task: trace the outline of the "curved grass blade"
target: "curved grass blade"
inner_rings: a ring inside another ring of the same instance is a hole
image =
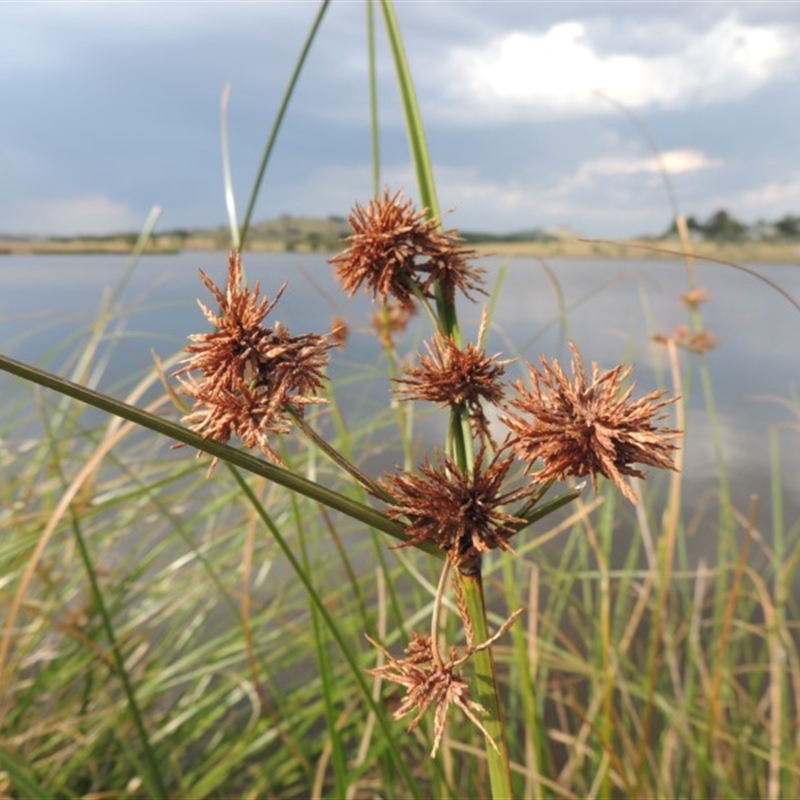
[[[305,42],[281,102],[266,144],[251,193],[239,236],[240,248],[244,248],[254,208],[265,172],[287,108],[308,53],[329,4],[330,0],[323,0]]]
[[[407,540],[404,527],[377,511],[340,493],[315,483],[296,474],[223,443],[205,439],[187,428],[104,394],[19,361],[0,354],[0,369],[130,421],[260,476],[299,493],[362,522],[403,542]],[[419,549],[441,558],[443,552],[431,543],[422,542]]]
[[[6,750],[0,749],[0,765],[7,774],[13,787],[19,792],[19,797],[29,798],[31,800],[48,800],[51,796],[47,791],[43,789],[29,770],[22,764],[10,755]]]
[[[226,209],[228,216],[232,246],[236,249],[240,249],[240,239],[236,213],[235,199],[230,162],[230,154],[228,130],[228,109],[231,87],[230,83],[226,83],[223,89],[220,106],[220,118],[221,150]]]
[[[731,261],[710,256],[695,254],[696,259],[729,267],[743,272],[760,281],[765,283],[785,298],[796,310],[800,313],[800,303],[786,290],[778,284],[753,269]],[[648,245],[643,243],[601,239],[579,238],[578,241],[599,244],[612,244],[622,247],[644,250],[652,252],[683,257],[685,253],[672,249],[659,246]]]

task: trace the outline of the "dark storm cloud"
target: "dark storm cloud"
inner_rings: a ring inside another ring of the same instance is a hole
[[[617,236],[664,228],[670,215],[658,177],[648,165],[649,151],[630,121],[600,101],[567,103],[561,90],[576,92],[582,77],[565,75],[557,47],[551,66],[527,77],[506,101],[465,85],[464,56],[479,65],[492,65],[492,50],[515,32],[523,43],[563,42],[632,103],[673,163],[686,168],[673,177],[686,213],[704,213],[725,198],[735,212],[757,216],[800,201],[800,162],[793,133],[800,113],[797,64],[787,43],[797,42],[800,6],[792,3],[398,3],[395,9],[404,34],[435,164],[442,206],[457,208],[449,223],[495,231],[568,224],[590,233]],[[233,85],[229,116],[234,177],[240,209],[244,206],[267,133],[292,68],[318,6],[307,2],[227,4],[6,3],[0,9],[0,83],[5,113],[0,124],[0,230],[65,232],[136,227],[154,202],[164,206],[162,227],[220,224],[224,219],[219,146],[219,97],[226,80]],[[257,209],[258,215],[344,213],[355,197],[363,199],[371,186],[364,6],[358,2],[331,4],[291,104]],[[403,123],[382,23],[377,9],[383,182],[413,187]],[[649,77],[641,86],[619,78],[619,62]],[[683,52],[689,53],[705,75],[682,67]],[[668,84],[673,72],[681,72],[678,86]]]

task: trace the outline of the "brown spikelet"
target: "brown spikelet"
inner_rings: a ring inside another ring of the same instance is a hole
[[[396,379],[399,385],[396,391],[405,399],[418,399],[436,403],[442,406],[462,405],[468,410],[471,422],[477,434],[486,439],[489,435],[488,423],[481,401],[496,404],[502,400],[504,391],[501,379],[508,361],[500,361],[497,355],[488,357],[480,346],[469,343],[461,350],[452,339],[437,332],[432,343],[425,343],[426,353],[419,356],[419,366],[408,369],[403,377]]]
[[[332,347],[345,347],[349,336],[349,327],[346,321],[342,317],[334,316],[331,321],[331,330],[329,337]]]
[[[593,363],[591,380],[588,380],[577,348],[570,344],[573,355],[572,366],[573,379],[569,380],[555,358],[550,365],[544,357],[540,358],[542,371],[529,364],[533,390],[527,390],[520,380],[516,385],[518,396],[510,402],[521,414],[509,412],[500,419],[515,434],[510,444],[520,459],[532,466],[540,458],[545,464],[536,474],[537,481],[542,482],[567,476],[590,476],[596,489],[596,476],[600,474],[611,480],[632,503],[638,502],[635,493],[624,479],[625,475],[645,477],[632,463],[639,463],[660,468],[674,469],[672,453],[677,447],[672,441],[679,432],[668,428],[656,428],[653,423],[662,408],[673,402],[675,398],[663,400],[664,391],[653,392],[636,401],[630,401],[633,385],[622,393],[621,387],[631,373],[631,368],[624,369],[620,366],[603,373]]]
[[[407,307],[391,299],[371,315],[371,325],[385,348],[390,349],[394,348],[394,337],[405,331],[411,318],[417,313],[417,307],[413,305]]]
[[[691,333],[687,325],[678,325],[673,334],[669,336],[663,333],[657,333],[652,337],[654,342],[661,344],[666,344],[669,340],[674,341],[676,346],[698,354],[702,354],[717,347],[717,338],[713,331],[707,330],[702,330],[695,333]]]
[[[485,449],[481,447],[470,475],[460,469],[452,460],[437,453],[435,466],[426,457],[418,475],[402,471],[387,476],[379,483],[394,499],[396,503],[386,508],[384,513],[395,519],[406,519],[409,540],[398,547],[409,546],[427,540],[432,541],[445,551],[453,563],[468,572],[481,554],[496,548],[511,550],[508,539],[516,533],[516,525],[525,521],[499,510],[504,504],[517,501],[527,495],[527,488],[503,492],[502,485],[513,461],[513,456],[496,454],[484,469],[483,462]]]
[[[367,635],[368,641],[383,653],[388,663],[366,671],[372,674],[405,687],[405,696],[393,715],[393,719],[399,719],[411,713],[417,712],[407,729],[410,733],[416,728],[430,705],[435,705],[434,738],[431,757],[435,757],[445,730],[447,711],[451,705],[457,706],[486,737],[494,749],[498,750],[497,744],[475,714],[486,714],[485,708],[469,698],[469,686],[458,670],[474,653],[489,647],[508,631],[521,613],[521,608],[509,618],[491,638],[476,647],[468,646],[464,654],[459,657],[457,648],[451,646],[448,661],[442,664],[441,659],[434,658],[431,636],[413,632],[411,640],[405,651],[407,658],[396,659],[387,649]]]
[[[472,291],[480,291],[483,270],[469,266],[466,259],[475,253],[460,247],[460,237],[453,231],[440,231],[438,221],[426,219],[426,211],[416,212],[411,200],[403,201],[400,190],[392,196],[386,188],[382,195],[372,199],[366,207],[356,204],[349,218],[354,233],[347,238],[348,248],[330,260],[334,265],[343,290],[352,296],[362,285],[375,298],[380,297],[385,304],[391,296],[405,309],[415,306],[415,290],[432,297],[434,284],[439,280],[445,297],[452,301],[456,288],[468,295]]]
[[[305,404],[327,402],[316,395],[323,384],[329,349],[332,345],[325,337],[312,334],[293,336],[278,322],[270,329],[263,325],[264,318],[275,306],[284,290],[285,284],[272,300],[259,296],[260,287],[257,282],[252,291],[243,284],[240,254],[232,250],[229,259],[228,279],[225,292],[216,287],[207,274],[201,271],[201,279],[218,304],[219,312],[214,312],[198,300],[205,317],[215,326],[214,332],[190,335],[192,343],[186,349],[190,356],[176,373],[183,393],[194,399],[192,410],[183,420],[204,437],[224,442],[238,436],[248,447],[257,447],[272,460],[279,460],[267,441],[267,435],[288,432],[290,425],[289,410],[302,415]]]
[[[689,291],[681,295],[680,298],[682,304],[687,307],[695,307],[701,304],[709,301],[710,297],[709,291],[702,287],[694,287]]]

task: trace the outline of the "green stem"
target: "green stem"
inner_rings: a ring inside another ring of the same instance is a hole
[[[329,444],[310,426],[304,420],[288,402],[284,407],[299,429],[323,452],[338,466],[353,477],[358,483],[372,495],[388,503],[393,502],[393,497],[368,476],[359,469],[341,453]]]
[[[439,208],[432,168],[420,112],[399,27],[391,0],[381,0],[381,6],[395,64],[414,167],[416,172],[421,202],[427,209],[430,217],[439,217]]]
[[[374,13],[373,0],[366,1],[367,22],[368,62],[369,82],[370,114],[371,143],[373,172],[373,192],[376,197],[380,194],[380,151],[379,140],[377,80]]]
[[[381,0],[381,6],[392,51],[403,105],[410,147],[417,176],[421,200],[431,218],[440,218],[431,161],[415,91],[399,28],[391,0]],[[490,647],[475,653],[473,657],[480,701],[489,713],[484,725],[497,744],[498,751],[487,740],[485,747],[489,767],[492,796],[506,800],[512,797],[509,757],[502,718],[493,659]],[[466,408],[452,407],[448,451],[452,452],[459,468],[467,474],[474,467],[473,444]],[[478,644],[489,639],[487,618],[480,572],[473,576],[458,575],[468,613]],[[439,328],[460,346],[461,342],[455,303],[445,296],[438,281],[435,290]]]
[[[480,720],[497,745],[499,752],[493,748],[488,740],[484,743],[489,769],[492,797],[496,800],[509,800],[513,797],[508,749],[500,703],[495,666],[491,647],[474,652],[471,659],[474,669],[477,692],[475,699],[486,709],[487,715]],[[456,570],[457,578],[474,631],[474,644],[480,644],[490,638],[487,621],[482,579],[480,572],[473,575],[466,575]]]

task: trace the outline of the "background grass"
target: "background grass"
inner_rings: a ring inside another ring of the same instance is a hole
[[[70,399],[30,388],[25,405],[11,406],[3,420],[0,466],[0,599],[7,610],[25,571],[34,568],[12,630],[4,678],[2,743],[4,791],[14,796],[87,796],[155,796],[122,674],[132,688],[165,793],[171,796],[409,796],[354,674],[241,487],[219,466],[211,479],[190,450],[168,451],[158,436],[104,422]],[[720,519],[733,521],[718,564],[691,564],[687,537],[693,533],[674,490],[664,515],[663,480],[645,488],[645,504],[636,512],[606,490],[516,544],[516,556],[491,556],[484,571],[495,626],[519,604],[527,608],[525,618],[497,648],[517,796],[630,796],[786,797],[800,791],[796,718],[800,683],[796,597],[798,522],[782,519],[777,436],[771,532],[760,533],[750,521],[749,498],[728,498],[726,508],[703,516],[704,537],[720,537]],[[367,631],[397,649],[413,629],[425,630],[438,575],[429,559],[411,551],[388,551],[386,538],[262,479],[250,478],[247,484],[298,558],[353,657],[366,669],[377,657],[362,636]],[[480,735],[454,713],[440,759],[429,759],[430,730],[407,737],[401,723],[389,723],[420,796],[481,796],[487,783]],[[350,431],[339,423],[335,404],[313,422],[328,440],[362,462],[374,457],[377,440],[401,442],[402,432],[390,407]],[[354,492],[312,448],[291,440],[283,454],[298,472],[348,493]],[[122,659],[117,664],[89,573],[93,573]],[[376,379],[379,364],[349,381]],[[450,635],[458,636],[457,615],[449,614]],[[90,568],[81,560],[79,541],[86,543]],[[159,411],[175,416],[166,399]],[[35,438],[16,433],[27,426]]]

